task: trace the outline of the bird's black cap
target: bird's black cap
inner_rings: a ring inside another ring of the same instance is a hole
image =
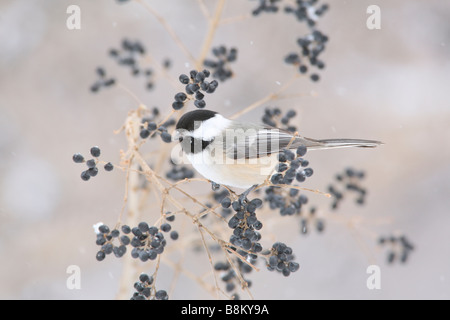
[[[180,118],[176,126],[176,129],[182,129],[190,131],[194,131],[196,129],[195,126],[195,122],[201,122],[209,119],[214,117],[214,116],[218,113],[213,111],[207,110],[195,110],[186,113]]]

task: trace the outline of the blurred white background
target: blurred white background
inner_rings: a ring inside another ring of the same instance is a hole
[[[266,105],[298,110],[297,124],[303,135],[315,138],[351,137],[381,140],[387,144],[375,150],[340,150],[308,154],[315,173],[306,186],[324,190],[335,173],[348,166],[366,170],[367,204],[360,208],[348,202],[329,219],[325,234],[300,236],[298,226],[281,217],[269,229],[278,235],[276,239],[292,245],[301,269],[288,278],[264,270],[250,275],[253,297],[260,299],[450,299],[450,111],[448,87],[450,79],[450,4],[446,1],[376,1],[381,10],[381,30],[370,30],[366,28],[367,8],[372,1],[341,0],[330,3],[330,9],[319,22],[319,29],[331,38],[323,57],[326,67],[318,84],[301,77],[285,93],[306,95],[300,98],[274,101],[244,115],[243,120],[259,119]],[[87,155],[91,146],[100,145],[103,159],[114,162],[119,161],[119,150],[126,147],[123,136],[112,133],[121,126],[129,110],[136,108],[134,100],[117,88],[91,93],[88,88],[96,80],[95,67],[102,66],[129,88],[148,106],[159,106],[162,111],[169,112],[175,90],[165,78],[157,79],[155,91],[146,91],[142,79],[136,79],[107,56],[108,49],[119,45],[124,37],[141,40],[158,65],[167,57],[174,62],[169,72],[173,78],[192,69],[184,55],[154,17],[135,1],[121,6],[112,0],[92,1],[0,0],[0,282],[0,299],[115,299],[122,270],[121,260],[111,257],[100,263],[95,260],[96,246],[92,225],[100,221],[114,226],[122,204],[125,178],[123,172],[103,173],[86,183],[80,179],[81,166],[72,162],[72,153],[79,152]],[[228,116],[275,91],[296,72],[282,61],[286,54],[297,49],[296,39],[308,31],[292,17],[279,13],[241,19],[218,27],[213,44],[238,47],[238,60],[233,66],[235,78],[224,83],[207,100],[210,107]],[[208,29],[197,0],[178,1],[147,0],[150,5],[165,18],[196,58]],[[397,231],[406,234],[416,247],[407,264],[386,265],[386,251],[375,245],[377,235],[387,235]],[[171,298],[213,298],[193,283],[181,277]],[[256,7],[257,1],[226,0],[223,18],[246,16]],[[368,290],[366,268],[373,263],[380,265],[382,274],[381,290]],[[75,3],[81,7],[81,31],[66,28],[67,7]],[[77,264],[81,270],[81,290],[68,290],[66,267]],[[170,283],[170,273],[161,270],[161,284]],[[358,217],[362,227],[351,227],[352,217]],[[216,2],[208,0],[206,4],[212,13]],[[206,254],[197,254],[200,260],[207,261]],[[310,201],[320,200],[317,195],[311,195]]]

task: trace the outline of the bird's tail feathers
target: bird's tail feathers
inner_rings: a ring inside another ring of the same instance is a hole
[[[383,144],[382,142],[373,140],[355,139],[330,139],[316,140],[308,138],[302,138],[303,141],[299,141],[299,144],[303,144],[309,149],[328,149],[335,148],[354,147],[369,148],[373,148]]]

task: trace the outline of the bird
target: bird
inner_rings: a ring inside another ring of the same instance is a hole
[[[183,152],[196,171],[205,178],[214,183],[220,185],[248,190],[265,182],[279,162],[278,155],[285,149],[295,150],[300,147],[306,150],[315,150],[351,147],[373,148],[383,144],[379,141],[358,139],[313,139],[301,136],[282,129],[266,125],[227,119],[219,113],[211,110],[199,109],[187,112],[181,116],[176,125],[172,140],[180,143]]]

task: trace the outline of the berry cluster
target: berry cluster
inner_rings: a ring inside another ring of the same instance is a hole
[[[213,70],[212,72],[212,76],[217,79],[221,81],[225,81],[233,76],[233,72],[228,66],[229,63],[236,61],[237,57],[237,48],[230,48],[229,50],[224,46],[220,46],[212,49],[212,53],[217,60],[212,60],[208,59],[204,60],[204,66]]]
[[[217,262],[214,266],[214,270],[221,272],[220,279],[224,282],[226,291],[231,293],[231,300],[240,300],[239,294],[235,291],[239,286],[239,280],[234,269],[232,269],[230,264],[227,260],[227,262]],[[241,274],[251,273],[252,269],[249,265],[243,262],[239,259],[237,259],[237,268]],[[248,262],[254,265],[256,261],[256,257],[248,257]],[[252,284],[250,280],[244,279],[247,287],[251,287],[251,283]],[[242,251],[238,253],[245,256],[248,254]]]
[[[154,226],[150,226],[145,222],[139,223],[137,227],[132,228],[127,225],[122,225],[120,230],[118,229],[111,230],[108,226],[102,224],[96,228],[97,238],[95,243],[101,247],[96,256],[98,261],[102,261],[108,254],[113,253],[119,258],[123,256],[127,251],[126,247],[129,245],[134,248],[131,251],[131,256],[136,259],[138,258],[144,262],[148,260],[155,260],[158,254],[162,254],[167,243],[162,232],[170,232],[170,239],[177,240],[179,236],[178,232],[173,230],[169,222],[174,221],[175,216],[167,213],[165,217],[167,221],[158,228]]]
[[[142,43],[138,41],[132,41],[128,39],[123,39],[121,45],[121,49],[116,49],[114,48],[109,50],[109,55],[120,65],[129,68],[132,75],[135,76],[144,76],[146,80],[146,88],[149,90],[153,89],[154,85],[153,77],[154,71],[150,68],[144,68],[139,65],[139,59],[146,54],[146,50]]]
[[[253,10],[252,13],[255,17],[256,16],[263,12],[268,13],[274,13],[278,12],[279,8],[277,5],[282,0],[257,0],[260,2],[259,3],[258,7]]]
[[[331,207],[333,210],[337,209],[339,204],[343,199],[346,192],[356,193],[358,196],[356,199],[356,203],[360,205],[364,204],[365,200],[365,197],[367,193],[366,189],[360,186],[360,182],[365,176],[364,171],[360,171],[350,168],[346,168],[343,173],[336,174],[335,179],[337,183],[341,185],[341,189],[332,184],[328,185],[328,191],[331,195],[333,199]],[[343,188],[343,191],[339,191]]]
[[[166,178],[167,178],[173,181],[179,181],[181,180],[193,178],[195,174],[194,171],[185,166],[177,165],[172,162],[172,160],[170,160],[171,167],[169,171],[166,172]]]
[[[406,263],[410,254],[414,249],[414,247],[408,239],[404,235],[400,236],[395,236],[391,235],[393,236],[380,237],[378,240],[379,245],[384,246],[390,246],[387,257],[387,263],[391,264],[398,260],[402,263]]]
[[[172,142],[172,135],[168,132],[168,128],[175,125],[175,119],[170,119],[165,122],[159,126],[157,124],[160,113],[158,108],[154,107],[152,111],[141,119],[140,136],[142,139],[153,138],[157,135],[159,135],[162,141],[166,143]]]
[[[223,208],[228,208],[231,206],[236,213],[229,219],[228,226],[233,229],[233,233],[230,238],[230,243],[245,250],[256,253],[260,252],[262,248],[261,244],[258,242],[261,238],[261,234],[258,232],[263,226],[262,222],[257,219],[256,214],[256,209],[262,205],[263,201],[258,198],[248,201],[248,199],[239,199],[232,202],[229,197],[224,197],[221,203]]]
[[[95,177],[98,173],[98,169],[97,165],[99,161],[98,160],[99,155],[100,157],[101,152],[100,148],[96,146],[95,146],[90,149],[90,153],[94,158],[90,159],[86,161],[83,155],[79,153],[75,153],[72,158],[75,163],[86,163],[88,169],[82,172],[81,175],[82,180],[87,181],[92,177]],[[114,167],[112,163],[108,161],[104,166],[105,171],[112,171]]]
[[[313,66],[317,67],[318,69],[322,69],[326,66],[323,61],[319,59],[319,55],[325,50],[325,45],[329,38],[316,29],[312,33],[304,37],[299,38],[297,42],[301,49],[301,53],[290,53],[285,57],[285,61],[287,64],[291,64],[297,67],[300,73],[305,74],[308,72],[308,63],[310,68]],[[312,81],[319,81],[319,75],[315,73],[311,73],[310,77]]]
[[[139,281],[135,282],[134,287],[136,291],[132,295],[131,300],[168,300],[168,293],[164,290],[160,290],[156,291],[154,285],[154,281],[153,277],[146,274],[141,274],[139,277]]]
[[[295,5],[293,6],[285,6],[285,13],[293,14],[299,22],[306,22],[309,27],[315,27],[318,19],[329,9],[329,5],[327,4],[318,5],[319,0],[296,0]]]
[[[282,273],[285,276],[289,276],[292,272],[296,272],[299,268],[299,263],[292,261],[294,258],[292,249],[285,244],[280,242],[275,242],[272,247],[269,253],[267,253],[267,261],[266,265],[268,270],[271,271],[275,270]]]
[[[289,216],[296,215],[300,214],[303,206],[308,202],[308,198],[302,194],[299,195],[299,189],[292,189],[280,188],[272,186],[265,190],[266,195],[264,200],[268,202],[271,209],[273,210],[278,209],[281,216]]]
[[[146,54],[146,50],[140,41],[132,41],[128,39],[123,39],[121,45],[120,49],[113,48],[109,50],[109,56],[114,59],[121,66],[129,68],[132,76],[144,76],[146,83],[146,87],[149,91],[154,88],[154,73],[153,69],[141,67],[139,63],[140,58]],[[106,71],[101,67],[97,67],[96,72],[99,78],[90,88],[91,92],[98,92],[103,87],[109,87],[115,84],[116,80],[113,78],[106,78]],[[162,64],[162,69],[167,69],[171,67],[171,62],[169,59],[165,59]]]
[[[281,151],[278,155],[278,159],[279,163],[276,167],[276,172],[272,175],[270,180],[272,184],[276,185],[280,184],[289,185],[295,180],[299,182],[303,182],[309,177],[313,175],[313,169],[307,167],[310,162],[302,158],[307,152],[307,148],[303,145],[302,145],[297,148],[295,153],[289,149],[285,149]]]
[[[94,227],[97,236],[96,243],[98,246],[102,246],[96,255],[96,260],[100,261],[104,260],[106,256],[112,253],[118,258],[122,257],[126,253],[127,249],[126,247],[130,242],[128,237],[124,236],[120,237],[120,231],[116,229],[112,230],[107,226],[101,223],[99,225],[95,225]],[[119,239],[119,245],[114,244],[114,239]]]
[[[150,226],[145,222],[141,222],[138,226],[130,230],[133,235],[130,243],[133,248],[131,252],[131,256],[136,259],[140,258],[139,259],[143,262],[150,260],[155,260],[157,257],[157,255],[163,253],[165,247],[167,242],[162,232],[158,228],[154,226]]]
[[[296,126],[294,126],[289,123],[296,115],[296,111],[291,109],[284,114],[281,109],[277,107],[271,108],[267,107],[265,110],[264,114],[262,118],[262,122],[267,125],[270,126],[289,131],[290,132],[295,133],[297,130]]]
[[[316,207],[313,206],[309,208],[307,217],[302,216],[301,220],[300,221],[300,230],[301,234],[306,235],[309,231],[309,224],[313,223],[315,228],[318,233],[322,233],[324,231],[325,227],[325,223],[323,219],[317,217],[316,211]],[[303,216],[303,211],[302,214]]]
[[[185,74],[181,74],[179,77],[180,82],[185,85],[185,92],[180,92],[175,95],[174,98],[175,101],[172,104],[172,108],[175,110],[179,110],[183,108],[186,101],[194,99],[194,105],[198,108],[205,108],[206,104],[204,99],[205,93],[210,94],[214,92],[218,86],[218,83],[215,79],[210,82],[206,80],[210,75],[210,71],[206,70],[201,71],[191,70],[189,76]]]
[[[293,5],[289,4],[284,7],[284,12],[289,15],[293,15],[299,23],[306,23],[310,32],[305,36],[298,38],[297,42],[301,49],[299,53],[294,52],[288,54],[285,58],[286,63],[296,66],[301,74],[307,74],[309,68],[314,67],[321,69],[325,68],[325,63],[319,59],[319,55],[325,50],[325,46],[329,38],[316,28],[318,19],[328,10],[329,6],[326,4],[319,5],[317,0],[296,0]],[[253,10],[253,15],[256,16],[263,12],[275,13],[279,11],[279,5],[282,0],[260,0],[259,6]],[[314,82],[318,81],[320,77],[317,73],[311,73],[310,78]]]
[[[101,67],[97,67],[96,72],[99,78],[95,83],[91,85],[90,90],[92,92],[97,92],[103,87],[109,87],[115,84],[115,79],[113,78],[108,78],[107,79],[105,70]]]
[[[318,69],[322,69],[326,66],[323,61],[319,59],[319,55],[325,50],[325,46],[329,38],[320,31],[316,29],[317,20],[328,10],[328,4],[323,4],[316,7],[318,4],[318,0],[297,0],[294,6],[285,6],[285,12],[289,14],[293,14],[299,22],[306,22],[310,29],[310,33],[303,37],[297,38],[297,43],[301,49],[300,54],[294,53],[289,54],[285,59],[285,62],[297,66],[300,73],[304,74],[308,72],[308,63],[310,68],[314,66]],[[312,73],[309,78],[313,81],[318,81],[320,76],[316,73]]]
[[[264,200],[268,202],[270,209],[274,210],[279,209],[280,216],[291,216],[295,215],[300,216],[300,233],[306,235],[308,232],[312,223],[314,225],[316,230],[320,233],[324,231],[325,225],[324,220],[316,216],[316,207],[312,206],[307,210],[305,210],[305,206],[308,202],[308,198],[297,189],[291,188],[292,189],[280,188],[275,186],[271,186],[265,189],[265,196]]]
[[[117,60],[118,64],[129,66],[132,70],[132,74],[137,74],[141,71],[137,63],[138,57],[144,55],[146,51],[144,47],[141,42],[137,41],[132,41],[126,38],[122,40],[121,49],[113,49],[115,48],[109,50],[109,55]]]
[[[232,200],[227,197],[230,195],[228,190],[226,189],[219,190],[220,185],[218,189],[216,183],[212,183],[212,190],[215,191],[211,194],[213,198],[217,203],[222,204],[221,209],[221,215],[224,217],[228,217],[233,211],[231,207],[231,201]],[[223,205],[221,201],[225,201],[224,204]],[[229,199],[224,200],[225,198]]]
[[[221,280],[225,282],[225,287],[227,292],[231,292],[235,289],[235,285],[233,281],[232,281],[235,275],[235,273],[233,269],[232,271],[230,264],[227,262],[218,262],[214,265],[214,269],[217,271],[221,271],[221,277],[220,275]]]

